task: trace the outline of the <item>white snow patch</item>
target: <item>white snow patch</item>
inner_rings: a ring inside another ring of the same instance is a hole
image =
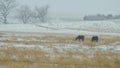
[[[92,35],[107,35],[116,36],[120,36],[120,23],[116,23],[112,21],[85,21],[71,22],[61,21],[55,22],[53,21],[52,23],[48,23],[34,24],[1,24],[0,27],[0,31],[8,31],[23,32],[34,32],[49,33],[56,33],[69,34],[73,34],[77,35],[75,34],[79,35],[77,34]],[[101,31],[107,30],[111,32],[112,33],[99,32],[99,30],[103,30]],[[75,30],[71,29],[65,29],[68,28],[78,28]],[[97,31],[92,32],[94,31],[89,31],[94,29]],[[78,29],[79,29],[81,30],[76,30]],[[115,31],[114,33],[112,32]]]

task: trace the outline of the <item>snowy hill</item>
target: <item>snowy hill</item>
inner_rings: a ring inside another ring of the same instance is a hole
[[[74,21],[76,22],[71,21],[73,22],[61,21],[52,21],[51,23],[47,23],[35,24],[0,24],[0,31],[11,31],[15,32],[13,31],[18,32],[33,32],[48,33],[54,33],[69,34],[75,34],[79,35],[77,34],[92,35],[111,35],[120,36],[120,23],[117,23],[113,21],[76,21],[78,22]]]

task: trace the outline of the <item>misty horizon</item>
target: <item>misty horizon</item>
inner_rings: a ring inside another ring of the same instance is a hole
[[[119,2],[120,2],[119,0],[89,0],[91,1],[87,0],[56,0],[58,1],[54,0],[17,0],[17,1],[19,4],[19,6],[23,5],[27,5],[33,8],[36,6],[43,6],[48,5],[50,6],[49,11],[51,14],[60,15],[74,15],[72,16],[77,15],[82,15],[80,16],[89,15],[103,14],[108,15],[106,14],[119,15],[120,13],[120,9],[119,5],[120,6]]]

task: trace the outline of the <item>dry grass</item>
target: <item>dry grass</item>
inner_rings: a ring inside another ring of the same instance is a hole
[[[9,58],[10,57],[6,57],[7,60],[0,60],[0,65],[1,63],[2,68],[4,67],[5,68],[118,68],[120,67],[119,63],[120,65],[120,61],[119,58],[120,56],[116,57],[117,58],[109,59],[105,56],[104,55],[100,55],[96,54],[94,58],[91,59],[91,58],[82,59],[83,60],[70,57],[66,57],[68,58],[62,56],[58,57],[51,58],[49,57],[35,58],[37,57],[27,59],[23,58],[19,59],[19,61],[14,60]],[[36,58],[37,60],[34,59]]]
[[[117,52],[113,50],[102,51],[100,50],[95,50],[95,48],[91,48],[90,46],[89,50],[82,51],[78,50],[80,49],[72,51],[70,50],[63,50],[63,52],[61,53],[55,48],[51,49],[54,51],[54,54],[51,54],[41,49],[36,47],[34,48],[23,48],[11,47],[3,46],[1,47],[0,48],[0,68],[120,68],[120,55],[119,51]],[[85,37],[85,41],[83,42],[76,41],[74,40],[76,36],[72,35],[42,35],[24,36],[13,36],[15,35],[9,36],[2,36],[1,34],[0,38],[11,38],[9,39],[0,40],[0,42],[9,43],[23,44],[30,45],[39,45],[43,44],[45,45],[49,45],[49,48],[52,48],[52,45],[57,44],[69,44],[86,45],[94,46],[105,45],[120,45],[120,39],[119,37],[103,36],[99,36],[99,41],[98,43],[92,42],[90,41],[91,37],[92,36],[87,36]],[[95,52],[94,54],[89,54],[86,52],[91,51],[91,50]],[[78,58],[77,58],[73,56],[76,56],[77,54]],[[18,40],[18,38],[20,39],[22,40]],[[53,56],[55,57],[52,57]]]
[[[89,58],[87,54],[83,53],[81,53],[79,54],[84,56],[84,58],[83,59],[79,59],[72,57],[74,54],[74,52],[70,51],[66,54],[68,54],[68,57],[63,56],[59,54],[58,55],[60,56],[56,56],[53,58],[48,56],[48,57],[44,55],[47,55],[47,53],[39,49],[33,49],[35,48],[31,49],[17,48],[9,48],[5,50],[5,48],[3,47],[1,48],[0,49],[0,53],[3,53],[4,55],[5,56],[0,56],[0,66],[2,66],[2,68],[40,68],[38,67],[43,68],[118,68],[120,67],[119,63],[120,65],[120,58],[119,60],[120,54],[118,54],[113,51],[108,51],[104,52],[100,51],[96,51],[96,53],[95,53],[93,58]],[[16,55],[17,58],[13,57],[13,55]],[[111,58],[108,58],[109,57]]]
[[[117,43],[115,44],[118,45],[120,44],[119,40],[120,42],[120,37],[105,36],[99,36],[99,42],[95,43],[97,42],[91,42],[91,37],[93,36],[85,36],[85,41],[83,42],[75,41],[75,37],[77,36],[71,35],[67,35],[69,36],[64,35],[66,36],[62,35],[51,35],[39,36],[35,35],[37,36],[10,36],[10,38],[5,40],[0,40],[0,42],[5,42],[10,43],[14,42],[12,43],[26,44],[49,44],[47,45],[52,44],[56,44],[54,43],[59,44],[57,43],[63,44],[67,43],[71,44],[69,43],[74,44],[79,44],[92,45],[90,46],[94,45],[92,46],[97,45],[108,45],[113,43]],[[5,37],[0,36],[0,39],[2,37],[3,38]],[[18,40],[18,39],[22,39],[23,40]]]

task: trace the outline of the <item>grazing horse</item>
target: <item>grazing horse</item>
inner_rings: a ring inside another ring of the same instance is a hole
[[[80,42],[80,40],[84,41],[84,35],[80,35],[76,37],[75,40],[79,40]]]
[[[98,36],[93,36],[91,40],[93,42],[98,42]]]

